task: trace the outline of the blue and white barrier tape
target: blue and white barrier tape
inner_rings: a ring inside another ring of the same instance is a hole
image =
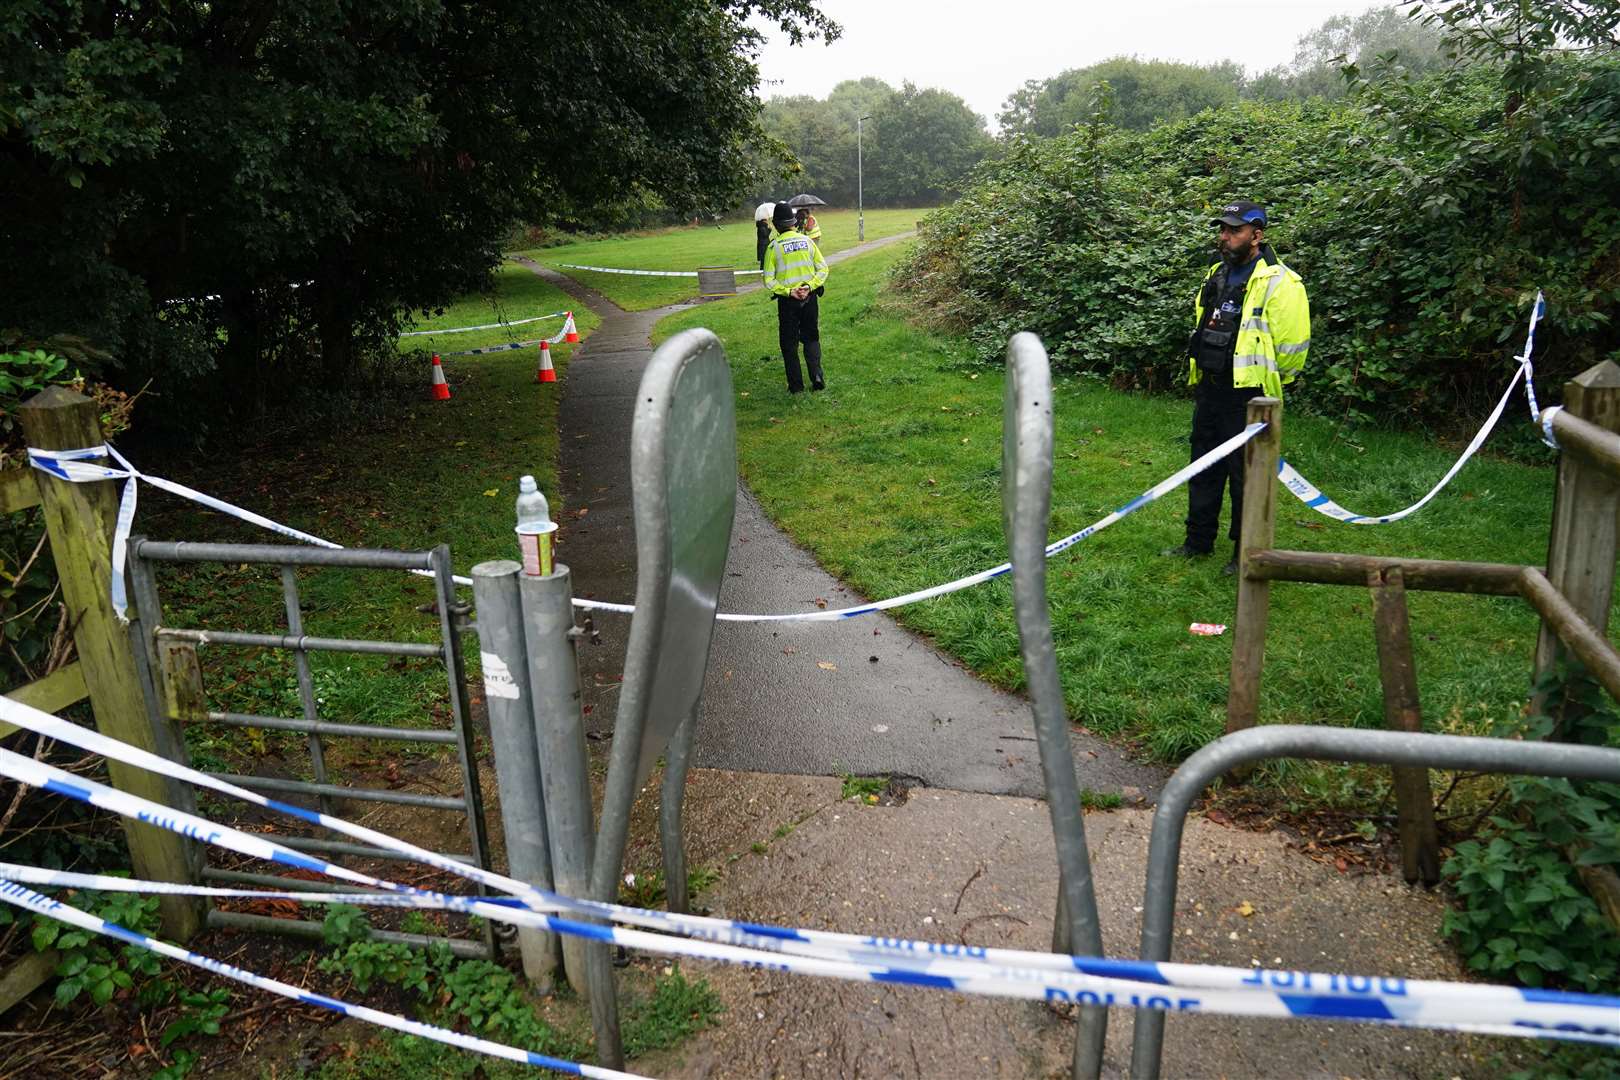
[[[570,312],[560,311],[549,314],[504,322],[444,329],[411,331],[400,335],[401,338],[421,336],[432,336],[456,334],[520,326],[536,322],[565,317]]]
[[[749,623],[785,621],[836,621],[899,607],[960,591],[1004,575],[1011,571],[1011,563],[1007,562],[956,580],[884,600],[844,608],[780,614],[755,614],[721,613],[716,616],[719,621]],[[1256,436],[1265,425],[1250,424],[1244,430],[1089,526],[1047,545],[1044,553],[1049,558],[1081,542],[1165,495],[1198,473],[1213,466]],[[633,606],[575,599],[575,604],[582,607],[623,612],[633,612]]]
[[[108,444],[101,447],[63,451],[28,450],[31,464],[62,479],[74,482],[125,479],[126,483],[114,540],[113,604],[122,618],[127,606],[123,583],[125,549],[134,517],[136,481],[143,481],[240,519],[303,542],[336,550],[343,546],[291,528],[181,485],[139,472]],[[950,582],[876,602],[835,609],[775,614],[718,613],[718,621],[749,623],[785,621],[835,621],[903,606],[966,589],[1010,572],[1010,562]],[[1263,426],[1255,423],[1096,522],[1047,546],[1047,557],[1058,554],[1167,494],[1196,474],[1211,467],[1254,437]],[[585,609],[633,614],[635,605],[574,598],[573,605]],[[121,470],[86,463],[91,459],[109,454],[125,467]],[[471,578],[458,575],[452,578],[457,585],[471,587]],[[410,571],[430,577],[431,571]]]
[[[1537,325],[1545,312],[1545,300],[1539,290],[1530,316],[1524,352],[1515,358],[1519,365],[1498,403],[1460,456],[1427,494],[1410,506],[1386,515],[1361,515],[1347,510],[1329,498],[1284,460],[1279,462],[1278,480],[1308,507],[1326,516],[1347,524],[1376,525],[1398,521],[1416,512],[1430,501],[1447,485],[1478,450],[1499,420],[1519,379],[1523,378],[1532,421],[1542,427],[1544,442],[1556,449],[1557,445],[1552,436],[1551,417],[1562,407],[1556,406],[1538,412],[1533,383],[1534,372],[1531,358]]]
[[[341,894],[220,888],[81,874],[0,863],[0,879],[48,887],[148,894],[470,912],[481,903],[489,917],[506,923],[622,944],[642,951],[845,979],[925,986],[993,996],[1242,1015],[1348,1019],[1511,1035],[1561,1029],[1586,1041],[1620,1044],[1620,999],[1484,985],[1329,973],[1114,960],[869,936],[831,935],[851,942],[851,948],[814,954],[785,952],[788,958],[759,957],[759,949],[718,948],[656,934],[613,930],[508,907],[489,912],[489,901],[441,894]],[[804,931],[736,924],[757,941],[792,944]]]
[[[1620,1045],[1620,999],[1301,972],[1260,972],[1192,965],[1156,965],[793,930],[571,900],[540,891],[503,876],[460,864],[335,818],[278,803],[13,702],[0,702],[7,720],[67,742],[148,768],[293,814],[490,885],[523,894],[522,899],[498,900],[431,894],[386,882],[291,851],[276,842],[162,807],[6,751],[0,751],[0,773],[242,853],[401,893],[376,901],[391,906],[445,907],[507,922],[612,941],[647,951],[814,974],[1009,996],[1257,1015],[1310,1015],[1479,1030],[1483,1021],[1507,1026],[1490,1030],[1523,1034],[1548,1025]],[[706,944],[642,932],[592,926],[508,906],[515,904],[608,917],[735,944]],[[1198,998],[1166,996],[1167,985],[1199,989]],[[65,884],[81,884],[48,871],[26,871]],[[335,902],[330,894],[309,895],[310,902]],[[353,896],[342,902],[372,902],[372,896]],[[158,886],[164,891],[186,891],[190,886]],[[1259,992],[1264,1000],[1231,1000]],[[1387,1001],[1371,1005],[1369,994]]]
[[[673,271],[613,268],[585,265],[558,263],[557,266],[564,268],[619,275],[638,276],[695,278],[699,276],[698,271]],[[735,269],[727,267],[714,267],[718,270],[731,270],[736,275],[757,274],[763,273],[761,269]]]
[[[534,347],[539,345],[542,340],[553,343],[552,339],[531,339],[525,341],[459,351],[440,353],[441,358],[483,355]]]
[[[645,1080],[634,1074],[560,1059],[427,1024],[364,1006],[313,993],[131,930],[25,888],[15,882],[0,878],[0,900],[76,927],[119,940],[275,995],[408,1034],[498,1058],[599,1080]]]

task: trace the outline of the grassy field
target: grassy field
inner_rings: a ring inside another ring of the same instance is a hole
[[[428,400],[426,353],[409,354],[420,372],[382,390],[395,396],[378,404],[371,418],[336,434],[245,441],[236,453],[216,459],[206,471],[184,465],[152,470],[307,532],[347,545],[419,550],[448,542],[458,574],[486,558],[517,557],[512,527],[518,475],[533,473],[559,513],[557,406],[563,384],[536,384],[534,349],[444,360],[453,398],[443,402]],[[313,654],[310,660],[324,720],[397,726],[445,725],[449,700],[442,664],[340,654]],[[300,570],[307,634],[423,642],[437,639],[438,616],[420,609],[434,600],[431,580],[399,573]],[[205,564],[164,569],[159,580],[171,625],[272,631],[283,625],[279,580],[273,570]],[[277,715],[299,715],[295,673],[287,654],[204,648],[205,682],[216,709]],[[153,491],[144,492],[138,530],[154,538],[243,542],[274,540],[261,530]],[[287,770],[307,777],[307,756],[300,737],[250,732],[248,745],[238,729],[191,725],[187,736],[196,759],[211,769],[244,752],[285,756]],[[539,307],[554,311],[566,296],[529,271],[514,267],[500,275],[497,303],[509,313]],[[491,301],[475,297],[447,313],[443,321],[487,318]],[[341,779],[347,767],[370,764],[342,748],[327,757]],[[554,349],[559,375],[565,379],[571,345]],[[600,320],[583,310],[575,318],[586,335]],[[476,648],[467,650],[469,668],[478,673]],[[422,750],[421,744],[398,744],[399,754]]]
[[[729,266],[739,269],[757,269],[753,222],[733,222],[669,229],[645,234],[533,250],[522,253],[546,266],[560,269],[563,263],[631,269],[692,271],[701,266]],[[627,310],[644,310],[669,304],[697,295],[696,279],[643,277],[564,269],[581,282],[603,293]],[[816,216],[823,232],[820,248],[828,255],[857,244],[857,214],[852,210],[830,210]],[[872,240],[908,231],[927,213],[927,209],[884,209],[865,212],[865,239]]]
[[[466,297],[446,308],[443,315],[408,326],[408,331],[425,331],[504,323],[575,309],[576,326],[583,332],[598,323],[596,316],[559,289],[525,267],[507,261],[498,269],[491,293]],[[401,350],[418,349],[441,354],[553,337],[564,324],[559,318],[517,326],[500,326],[493,329],[453,334],[426,334],[401,338]],[[538,346],[521,352],[533,359]]]
[[[962,342],[912,328],[880,298],[880,283],[904,245],[847,262],[836,270],[820,317],[828,391],[789,398],[776,354],[774,318],[744,297],[673,315],[658,325],[659,338],[691,325],[709,327],[725,340],[737,388],[740,467],[767,511],[832,571],[872,597],[888,596],[964,575],[1004,560],[999,501],[1002,372],[972,363]],[[1191,564],[1156,554],[1182,540],[1186,496],[1178,492],[1055,559],[1048,579],[1056,640],[1071,716],[1087,728],[1131,738],[1161,761],[1182,757],[1222,731],[1231,637],[1192,637],[1189,622],[1232,623],[1235,581],[1218,573],[1229,549]],[[1552,468],[1477,459],[1423,513],[1382,528],[1339,525],[1283,496],[1276,542],[1290,548],[1537,563],[1544,559],[1553,489]],[[1060,377],[1055,386],[1057,464],[1053,500],[1054,537],[1082,528],[1174,471],[1187,460],[1190,401],[1122,395],[1090,379]],[[1285,584],[1273,588],[1262,711],[1264,721],[1379,726],[1383,720],[1368,596],[1361,590]],[[1525,700],[1537,620],[1516,600],[1414,593],[1409,601],[1427,728],[1470,733]],[[1393,511],[1422,495],[1458,453],[1414,434],[1340,430],[1323,419],[1292,415],[1285,420],[1285,456],[1340,503],[1360,513]],[[1008,585],[1004,580],[904,609],[900,616],[996,683],[1017,689],[1022,679]]]

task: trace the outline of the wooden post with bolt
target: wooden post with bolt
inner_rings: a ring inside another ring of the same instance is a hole
[[[1254,725],[1257,719],[1269,601],[1270,580],[1249,575],[1250,552],[1270,549],[1274,543],[1278,463],[1280,459],[1282,402],[1277,398],[1255,397],[1248,402],[1247,423],[1265,422],[1266,428],[1245,444],[1243,505],[1239,544],[1237,600],[1234,622],[1226,729],[1227,734]]]
[[[147,751],[178,760],[183,758],[178,730],[153,722],[145,701],[130,636],[115,614],[111,603],[112,545],[118,509],[116,482],[72,483],[36,469],[47,533],[74,631],[75,644],[99,732]],[[69,450],[102,444],[97,407],[90,398],[62,387],[51,387],[34,396],[18,410],[28,445],[41,450]],[[196,880],[190,842],[166,830],[122,819],[136,877],[187,884]],[[134,766],[110,760],[106,764],[114,787],[175,809],[191,809],[195,802],[189,788]],[[186,941],[200,928],[203,909],[200,900],[167,895],[159,899],[163,935],[171,940]]]

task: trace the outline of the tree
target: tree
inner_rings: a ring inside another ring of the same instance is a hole
[[[935,205],[954,195],[970,170],[987,154],[992,144],[983,120],[959,96],[940,89],[920,89],[908,81],[901,89],[876,107],[866,149],[865,185],[868,201],[878,205]]]
[[[1380,57],[1417,77],[1441,67],[1446,61],[1441,45],[1443,35],[1438,28],[1406,17],[1397,7],[1372,8],[1360,15],[1334,15],[1300,38],[1292,61],[1263,73],[1252,82],[1247,96],[1267,100],[1300,99],[1317,96],[1333,99],[1345,96],[1347,85],[1340,68],[1347,62],[1371,73]]]
[[[993,145],[982,120],[960,97],[940,89],[920,89],[908,82],[899,92],[876,77],[840,82],[824,100],[803,96],[771,98],[764,110],[765,129],[797,158],[799,168],[790,181],[792,188],[815,193],[835,205],[853,205],[857,198],[857,119],[869,116],[863,132],[865,201],[877,205],[932,205],[947,197]],[[781,193],[763,187],[755,194],[765,200]]]
[[[71,5],[21,0],[0,19],[0,286],[7,298],[5,321],[36,335],[79,332],[117,355],[125,380],[159,373],[172,400],[186,378],[207,380],[219,411],[247,411],[268,366],[317,354],[323,377],[339,381],[355,369],[366,345],[390,341],[404,311],[435,306],[486,281],[513,222],[577,222],[631,198],[691,209],[730,205],[754,183],[758,167],[787,160],[759,122],[756,14],[797,41],[838,32],[807,0],[720,0],[683,4],[644,0],[575,0],[569,3],[284,0],[280,3],[96,0]]]
[[[1160,121],[1181,119],[1236,100],[1243,82],[1243,69],[1231,61],[1205,66],[1128,57],[1116,57],[1084,68],[1072,69],[1045,80],[1031,80],[1009,97],[998,117],[1004,135],[1055,136],[1087,121],[1095,108],[1094,87],[1105,80],[1113,88],[1110,122],[1129,130],[1143,130]]]

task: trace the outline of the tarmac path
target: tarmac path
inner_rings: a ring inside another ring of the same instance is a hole
[[[1039,796],[1044,790],[1028,701],[983,683],[953,659],[880,613],[840,622],[716,625],[692,763],[698,767],[800,775],[890,775],[929,787],[1006,795]],[[571,568],[576,597],[628,602],[634,596],[635,560],[628,445],[634,397],[651,349],[648,336],[657,321],[694,303],[629,313],[596,291],[528,260],[518,261],[591,307],[603,321],[568,364],[561,406],[561,481],[565,493],[559,559]],[[839,607],[861,600],[766,518],[741,480],[721,611],[763,612],[805,610],[818,596]],[[601,646],[581,645],[580,657],[587,730],[593,739],[607,738],[612,727],[629,623],[627,616],[597,613]],[[1075,761],[1081,785],[1097,792],[1123,792],[1129,801],[1154,796],[1164,777],[1159,770],[1133,763],[1108,742],[1074,732]],[[828,257],[833,264],[905,238],[909,233],[866,243]],[[833,379],[855,377],[833,367]],[[762,303],[760,318],[774,317]],[[758,291],[755,281],[738,292]]]

